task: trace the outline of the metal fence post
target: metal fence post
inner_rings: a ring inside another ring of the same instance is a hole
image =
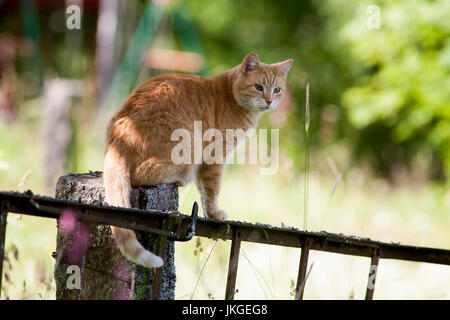
[[[372,300],[373,298],[375,284],[378,266],[380,258],[380,250],[378,249],[373,249],[372,255],[371,258],[371,262],[368,280],[367,288],[366,293],[365,300]]]
[[[304,289],[306,280],[306,275],[308,263],[309,251],[311,244],[311,239],[307,238],[306,238],[302,246],[302,248],[299,268],[295,298],[297,300],[302,300],[303,298]]]
[[[240,249],[241,240],[240,239],[240,232],[235,229],[233,232],[232,244],[231,246],[229,264],[228,270],[226,290],[225,297],[226,300],[233,300],[235,293],[235,286],[236,282],[238,265]]]

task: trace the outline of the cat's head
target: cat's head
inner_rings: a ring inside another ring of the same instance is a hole
[[[237,74],[233,83],[233,95],[238,104],[248,110],[260,111],[261,112],[275,109],[283,97],[286,90],[286,78],[294,60],[290,59],[279,63],[271,64],[265,64],[259,61],[258,56],[254,53],[249,53],[242,62],[236,69]]]

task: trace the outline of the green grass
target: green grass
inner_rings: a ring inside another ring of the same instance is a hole
[[[360,236],[382,241],[441,248],[448,248],[450,241],[450,191],[442,185],[432,184],[390,186],[386,181],[372,177],[361,168],[339,168],[343,175],[332,196],[332,191],[336,184],[336,178],[326,166],[322,154],[311,154],[308,217],[308,231],[318,231],[322,228],[329,232]],[[292,226],[301,229],[299,221],[304,207],[304,176],[292,174],[289,159],[280,157],[280,173],[272,176],[261,175],[258,166],[231,166],[226,169],[219,204],[229,214],[229,219],[265,223],[277,226]],[[56,221],[23,216],[19,221],[12,213],[8,219],[6,245],[11,267],[4,265],[9,281],[4,278],[3,298],[20,299],[55,299],[55,288],[52,278],[54,263],[51,253],[56,249]],[[236,284],[235,299],[292,299],[292,282],[296,280],[300,255],[299,249],[243,243]],[[230,242],[196,238],[188,243],[176,243],[177,299],[189,299],[194,292],[194,299],[224,299]],[[11,126],[0,124],[0,159],[6,168],[0,167],[0,190],[16,189],[27,170],[32,170],[25,187],[44,194],[42,170],[43,166],[43,150],[37,121],[30,120],[32,116]],[[428,264],[381,260],[376,284],[375,299],[421,298],[426,299],[450,299],[450,267]],[[364,297],[370,263],[369,259],[312,251],[309,260],[314,265],[305,287],[304,299],[360,299]],[[101,169],[103,129],[93,126],[80,131],[78,162],[79,171]],[[194,185],[180,189],[180,211],[189,214],[194,201],[200,201]],[[18,250],[18,260],[14,258],[14,245]]]
[[[382,241],[433,247],[447,248],[450,242],[449,225],[450,193],[440,186],[428,185],[413,190],[408,187],[386,188],[380,186],[380,181],[368,178],[353,185],[348,181],[338,186],[331,201],[327,201],[336,181],[311,174],[309,231],[320,231],[324,213],[329,205],[324,225],[326,231],[366,237]],[[277,177],[260,176],[255,169],[249,167],[237,172],[230,171],[226,174],[220,201],[222,208],[229,213],[229,219],[299,227],[298,218],[303,206],[302,192],[303,176],[298,177],[295,184],[283,185]],[[296,280],[300,255],[299,249],[243,243],[242,247],[251,263],[241,254],[236,287],[238,291],[235,299],[291,299],[291,282]],[[313,251],[310,255],[310,264],[314,261],[314,266],[306,284],[304,299],[347,299],[352,296],[356,299],[364,298],[370,259]],[[405,298],[444,299],[450,298],[450,287],[442,285],[450,282],[450,267],[419,263],[395,262],[381,260],[375,293],[377,299]],[[206,299],[211,296],[221,300],[224,295],[230,245],[220,240],[209,260],[197,290],[196,297]],[[178,266],[177,298],[181,298],[190,292],[194,280],[206,258],[205,252],[193,259],[193,245],[189,243],[176,243],[176,259]],[[199,199],[194,188],[189,188],[180,209],[188,213],[191,203]],[[202,239],[202,243],[210,246],[211,240]],[[409,279],[404,274],[412,275]]]

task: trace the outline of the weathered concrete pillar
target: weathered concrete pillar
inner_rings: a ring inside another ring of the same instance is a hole
[[[70,211],[58,221],[58,228],[55,271],[55,278],[57,290],[56,299],[149,299],[150,295],[154,269],[143,268],[128,261],[123,257],[116,245],[109,226],[92,224],[85,225],[78,222],[70,221]],[[60,177],[56,187],[56,198],[79,201],[88,204],[102,204],[105,200],[102,173],[96,172],[84,174],[71,174]],[[167,184],[161,184],[147,187],[132,188],[131,203],[133,207],[145,210],[176,211],[178,207],[178,190],[175,185]],[[167,241],[165,253],[165,263],[163,270],[160,300],[174,299],[175,291],[174,241]],[[140,243],[152,252],[156,252],[158,236],[136,232]],[[76,268],[81,272],[81,289],[74,288]]]

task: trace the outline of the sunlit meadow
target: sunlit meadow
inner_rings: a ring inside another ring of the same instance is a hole
[[[346,165],[346,151],[334,146],[326,151],[311,152],[308,215],[307,230],[332,232],[359,236],[381,241],[448,249],[450,242],[450,191],[441,185],[427,183],[413,177],[395,185],[373,177],[367,168]],[[260,174],[259,166],[232,165],[226,169],[220,200],[221,207],[228,213],[229,219],[280,226],[290,226],[302,229],[304,222],[304,175],[294,174],[293,164],[281,151],[279,172],[275,175],[265,176]],[[5,261],[2,299],[55,299],[55,286],[53,279],[54,258],[50,257],[56,246],[56,223],[52,220],[9,214],[6,241],[7,262]],[[53,195],[53,191],[43,189],[43,148],[38,119],[39,101],[33,101],[13,127],[0,123],[0,190],[32,190],[36,193]],[[293,299],[301,249],[243,243],[238,272],[235,299]],[[176,264],[177,276],[176,299],[224,299],[230,242],[196,238],[186,243],[176,243]],[[447,266],[397,261],[381,260],[379,268],[374,299],[450,299],[450,270]],[[363,258],[312,251],[310,255],[310,274],[305,287],[304,299],[364,299],[370,260]],[[77,171],[83,172],[102,169],[104,126],[91,124],[79,131]],[[199,196],[193,184],[180,189],[180,211],[189,214],[193,201],[199,201]],[[342,176],[333,194],[339,172]]]

